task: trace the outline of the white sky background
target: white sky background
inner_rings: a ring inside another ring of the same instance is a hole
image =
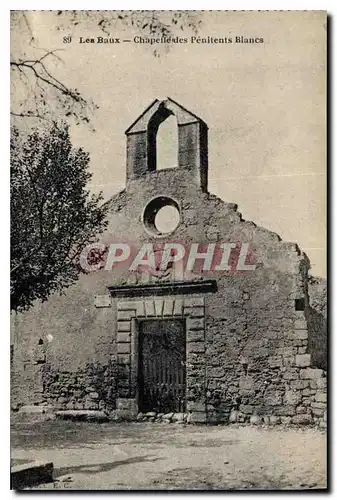
[[[224,201],[237,203],[244,218],[278,233],[285,241],[296,241],[311,259],[313,275],[325,276],[325,207],[326,203],[325,98],[325,39],[324,14],[299,12],[282,13],[226,12],[200,13],[203,23],[199,36],[259,36],[265,39],[265,44],[173,45],[168,53],[156,59],[148,46],[138,44],[78,44],[78,38],[102,35],[101,31],[85,20],[75,29],[56,32],[55,27],[55,13],[31,12],[29,16],[31,26],[40,46],[51,50],[60,49],[63,63],[56,63],[55,72],[60,80],[77,89],[86,97],[91,98],[101,107],[92,118],[96,133],[84,126],[72,127],[73,142],[91,153],[92,190],[102,190],[106,199],[123,188],[125,181],[125,130],[154,99],[169,96],[202,118],[209,125],[209,191],[221,197]],[[130,38],[139,34],[136,30],[115,31],[112,35]],[[72,33],[72,44],[62,44],[63,36]],[[16,34],[11,36],[13,49],[20,40]],[[193,34],[187,30],[179,36],[189,36]]]

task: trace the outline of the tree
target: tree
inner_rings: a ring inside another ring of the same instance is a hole
[[[54,120],[60,116],[65,120],[74,119],[76,124],[83,122],[87,123],[91,122],[93,113],[99,106],[77,89],[72,88],[68,82],[62,81],[57,75],[58,64],[62,64],[62,43],[59,50],[49,50],[40,47],[34,30],[31,24],[29,11],[11,11],[11,56],[10,60],[11,76],[11,84],[13,93],[11,114],[17,126],[20,126],[22,119],[34,121]],[[53,16],[54,30],[64,34],[85,28],[88,31],[97,28],[106,36],[126,29],[142,36],[173,36],[187,29],[196,34],[201,23],[199,12],[189,11],[140,11],[44,11],[43,16]],[[151,47],[154,56],[158,57],[169,50],[172,45],[163,43],[158,48]]]
[[[71,145],[68,126],[54,124],[43,132],[35,131],[23,139],[18,130],[14,128],[11,135],[11,309],[17,311],[27,310],[36,299],[46,300],[52,292],[59,291],[73,283],[78,277],[80,272],[79,257],[85,245],[97,240],[97,236],[106,228],[106,215],[108,206],[102,203],[102,196],[92,194],[85,188],[92,175],[88,171],[89,155],[80,148],[76,149]]]

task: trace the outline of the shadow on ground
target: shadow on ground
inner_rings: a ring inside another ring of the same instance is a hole
[[[95,474],[103,472],[108,472],[118,467],[122,466],[136,463],[151,462],[155,462],[163,459],[159,458],[150,458],[147,456],[137,456],[135,457],[131,457],[127,459],[112,462],[104,463],[92,464],[84,465],[69,467],[65,467],[59,468],[54,470],[54,476],[56,480],[59,477],[76,473]]]
[[[124,423],[103,423],[99,424],[95,423],[62,421],[55,420],[42,422],[16,421],[12,419],[11,428],[11,444],[12,448],[54,449],[56,447],[60,448],[79,447],[95,445],[101,442],[111,445],[115,444],[120,445],[124,442],[132,440],[133,443],[140,443],[146,441],[156,444],[165,443],[168,435],[172,435],[172,439],[183,431],[184,425],[164,424]],[[200,427],[193,427],[189,426],[189,434],[200,432]],[[218,442],[214,441],[213,446],[219,446]],[[198,446],[197,440],[194,446]]]

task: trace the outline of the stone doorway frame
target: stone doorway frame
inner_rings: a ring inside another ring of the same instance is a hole
[[[186,327],[186,389],[187,411],[191,412],[190,421],[197,422],[206,422],[206,402],[205,397],[206,379],[205,338],[205,302],[204,297],[199,295],[182,298],[163,297],[141,298],[134,300],[117,301],[117,398],[116,402],[117,414],[118,418],[134,420],[138,413],[138,351],[139,347],[138,328],[138,322],[145,319],[184,319]]]

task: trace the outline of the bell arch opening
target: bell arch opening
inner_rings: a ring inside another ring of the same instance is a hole
[[[148,126],[148,171],[155,171],[178,167],[178,124],[176,116],[171,111],[164,107],[160,107],[151,119]]]
[[[162,170],[177,167],[178,163],[178,126],[177,121],[175,115],[172,114],[159,126],[156,137],[156,170]]]

